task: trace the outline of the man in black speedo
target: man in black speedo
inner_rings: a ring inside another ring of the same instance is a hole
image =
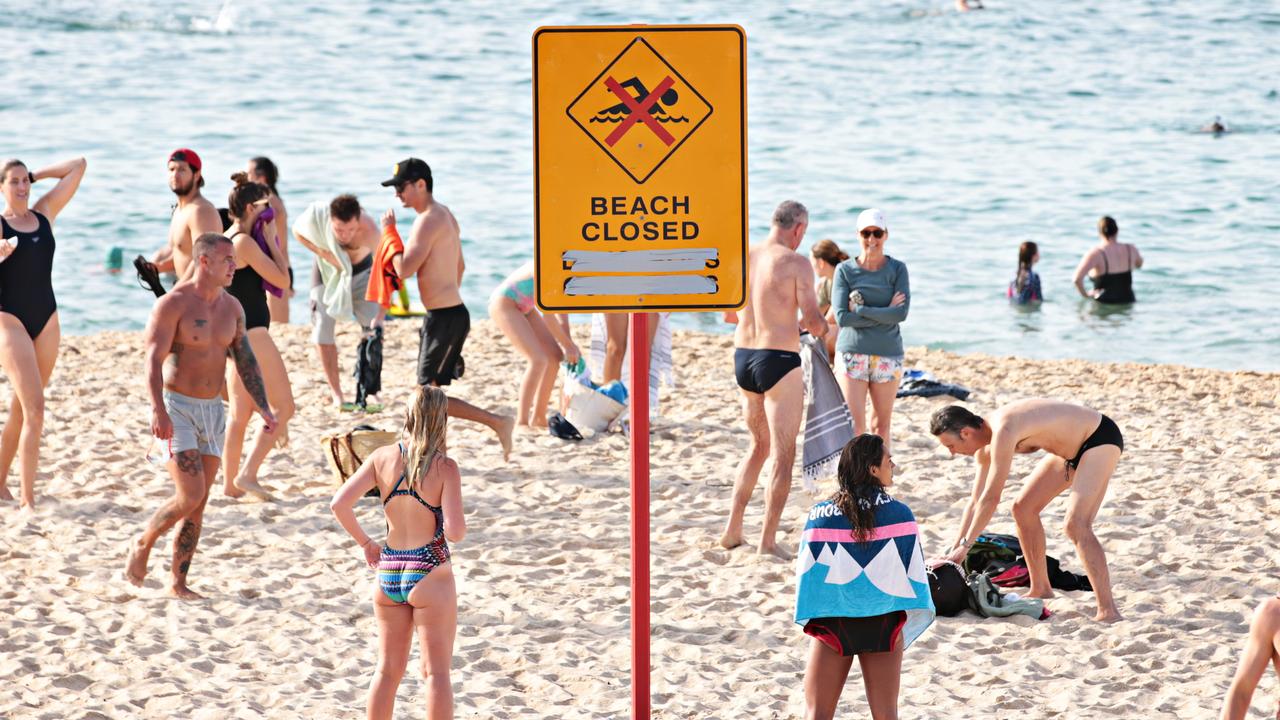
[[[751,438],[748,453],[738,467],[729,518],[720,542],[727,549],[743,544],[743,518],[765,459],[772,458],[772,472],[765,500],[765,516],[757,552],[787,557],[776,541],[776,534],[791,484],[796,441],[803,413],[804,394],[799,355],[799,332],[796,321],[798,311],[804,328],[819,338],[827,333],[827,325],[818,307],[811,264],[807,258],[795,252],[804,237],[808,219],[806,208],[796,201],[785,201],[775,210],[770,233],[764,242],[750,248],[749,259],[751,281],[746,306],[736,314],[735,348],[735,373],[741,392],[744,415]]]

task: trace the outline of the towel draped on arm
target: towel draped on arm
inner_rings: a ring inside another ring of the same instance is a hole
[[[404,246],[396,228],[391,226],[384,228],[381,240],[374,257],[373,270],[365,296],[366,300],[377,303],[384,308],[391,308],[394,294],[401,288],[401,281],[394,267],[393,260],[396,255],[404,253]]]

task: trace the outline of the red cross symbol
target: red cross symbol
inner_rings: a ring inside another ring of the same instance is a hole
[[[659,97],[674,85],[674,79],[668,76],[655,88],[638,102],[615,80],[610,75],[604,82],[607,88],[621,100],[629,109],[629,116],[604,140],[611,148],[635,123],[642,122],[652,130],[657,137],[669,146],[675,141],[674,137],[664,129],[649,111],[657,102]]]

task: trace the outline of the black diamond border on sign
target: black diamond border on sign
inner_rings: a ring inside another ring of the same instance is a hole
[[[659,53],[642,36],[637,36],[611,61],[605,67],[601,72],[566,108],[566,115],[612,160],[637,184],[644,184],[714,113],[714,107]],[[642,178],[638,178],[624,165],[580,122],[571,113],[572,108],[593,88],[601,81],[603,77],[637,42],[642,43],[688,88],[707,106],[708,112],[701,121],[696,125]]]

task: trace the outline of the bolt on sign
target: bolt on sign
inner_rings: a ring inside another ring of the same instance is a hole
[[[737,26],[641,26],[543,27],[533,36],[536,229],[536,301],[543,310],[566,312],[737,309],[745,303],[747,280],[746,83],[744,30]]]

